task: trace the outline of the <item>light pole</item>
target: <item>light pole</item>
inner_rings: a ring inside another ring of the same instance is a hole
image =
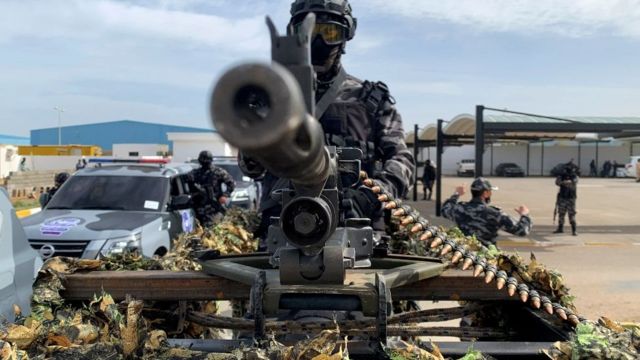
[[[61,143],[61,113],[65,112],[64,111],[63,107],[54,107],[54,109],[58,114],[58,144],[60,147]]]

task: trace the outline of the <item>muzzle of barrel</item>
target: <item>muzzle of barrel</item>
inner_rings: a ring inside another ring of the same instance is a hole
[[[324,138],[323,131],[318,121],[308,114],[301,89],[294,76],[284,67],[276,63],[270,64],[251,63],[237,66],[229,70],[220,78],[213,91],[210,107],[211,115],[215,128],[223,138],[236,148],[260,162],[265,168],[278,177],[289,179],[295,184],[310,185],[324,183],[330,172],[330,157],[324,146]]]

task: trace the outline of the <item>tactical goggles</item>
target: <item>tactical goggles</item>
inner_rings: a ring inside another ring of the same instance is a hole
[[[316,23],[312,33],[311,39],[313,39],[318,35],[320,35],[328,45],[335,45],[346,42],[348,39],[349,34],[348,29],[345,25],[339,23],[333,22],[324,22],[320,23]],[[294,30],[297,34],[301,31],[302,26],[302,22],[301,22],[294,25]]]

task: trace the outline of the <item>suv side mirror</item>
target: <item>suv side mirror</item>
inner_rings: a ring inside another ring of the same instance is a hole
[[[172,210],[180,210],[189,208],[191,204],[191,196],[189,195],[184,194],[182,195],[174,196],[171,201],[170,206]]]

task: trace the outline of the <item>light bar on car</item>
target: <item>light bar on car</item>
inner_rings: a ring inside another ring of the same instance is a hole
[[[170,162],[170,158],[158,157],[143,157],[141,158],[124,158],[126,159],[118,158],[92,158],[87,161],[90,163],[102,164],[113,163],[117,163],[140,164],[166,164]]]

